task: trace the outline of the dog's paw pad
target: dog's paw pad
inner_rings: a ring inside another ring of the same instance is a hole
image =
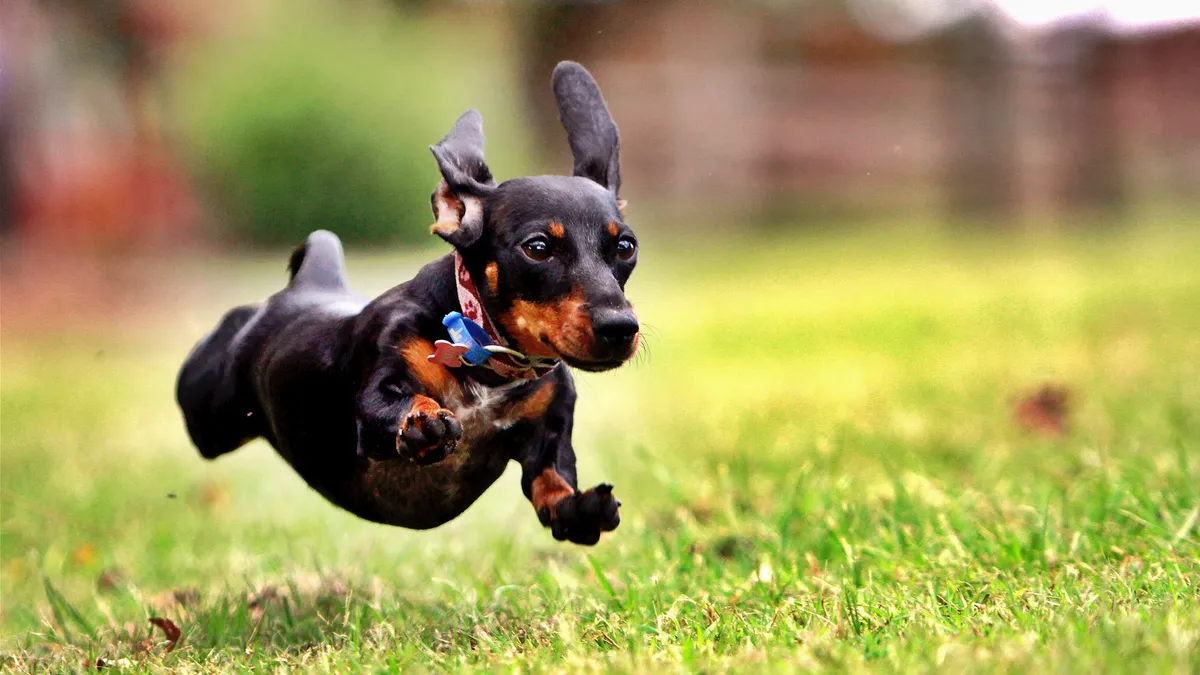
[[[403,458],[421,465],[427,465],[442,461],[454,451],[463,433],[461,424],[451,411],[443,408],[434,412],[418,411],[408,414],[403,421],[397,439],[397,452]]]

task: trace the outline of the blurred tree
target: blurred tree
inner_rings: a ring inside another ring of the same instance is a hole
[[[237,241],[263,245],[294,244],[315,229],[332,229],[349,244],[428,240],[429,195],[436,181],[428,145],[441,136],[459,111],[451,89],[472,86],[469,78],[448,78],[428,65],[440,57],[446,38],[423,24],[367,12],[343,12],[318,3],[301,3],[251,29],[252,33],[214,44],[198,54],[178,82],[191,159],[228,233]]]

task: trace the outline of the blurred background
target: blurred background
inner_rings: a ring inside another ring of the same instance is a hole
[[[600,80],[622,132],[626,186],[642,232],[828,227],[865,217],[918,218],[952,224],[1012,228],[1122,222],[1150,204],[1194,204],[1200,194],[1200,9],[1164,0],[768,0],[737,2],[432,2],[416,0],[335,0],[208,2],[193,0],[7,0],[0,9],[0,214],[8,320],[47,300],[103,311],[133,273],[97,270],[95,260],[116,254],[127,264],[143,252],[291,246],[315,227],[331,228],[353,245],[426,242],[427,197],[436,176],[427,149],[466,106],[484,111],[492,165],[500,177],[564,170],[570,165],[546,81],[555,62],[566,57],[584,62]]]

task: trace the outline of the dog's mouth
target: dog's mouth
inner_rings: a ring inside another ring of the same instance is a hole
[[[615,369],[626,363],[627,358],[618,358],[599,360],[575,358],[563,355],[561,359],[573,368],[589,372],[603,372]]]
[[[616,353],[602,348],[598,345],[593,345],[591,350],[586,351],[573,349],[567,350],[559,348],[549,340],[543,338],[544,342],[558,353],[559,357],[571,367],[590,372],[601,372],[616,369],[631,360],[636,354],[640,345],[641,337],[638,333],[628,347]],[[587,353],[586,357],[580,354]]]

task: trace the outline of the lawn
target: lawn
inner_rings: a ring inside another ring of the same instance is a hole
[[[410,671],[791,671],[801,667],[839,671],[1196,672],[1200,666],[1200,229],[1179,217],[1128,229],[1004,235],[893,227],[764,236],[752,240],[649,238],[629,291],[648,327],[650,349],[637,364],[606,375],[582,375],[576,438],[582,483],[613,482],[623,503],[623,525],[592,550],[554,542],[520,494],[515,466],[466,515],[437,531],[413,532],[360,522],[318,498],[260,441],[216,462],[203,462],[190,446],[172,399],[173,376],[185,351],[227,305],[258,298],[283,282],[282,258],[189,261],[176,274],[202,292],[131,329],[4,335],[0,551],[4,669],[71,670],[100,662],[114,670],[203,672],[233,669]],[[1068,431],[1061,438],[1032,432],[1013,421],[1016,401],[1046,382],[1069,390]],[[416,256],[355,256],[349,262],[357,286],[374,293],[412,272]],[[183,634],[172,651],[152,617],[168,618]]]

